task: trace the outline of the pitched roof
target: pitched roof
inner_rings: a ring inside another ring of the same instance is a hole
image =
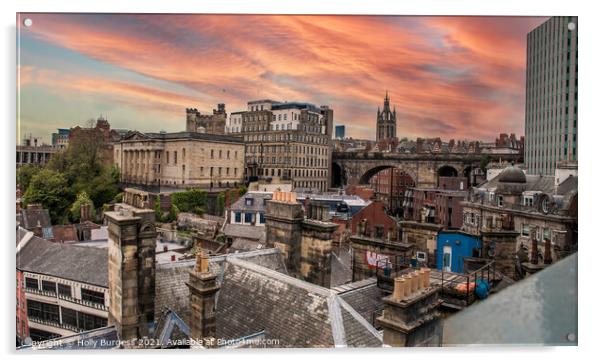
[[[280,347],[378,346],[382,346],[382,339],[379,333],[356,311],[334,291],[291,277],[276,270],[283,270],[284,266],[281,253],[276,248],[252,252],[213,257],[210,266],[211,270],[218,275],[219,291],[216,297],[216,318],[217,336],[223,339],[235,339],[242,336],[249,336],[263,330],[266,339],[278,339]],[[157,266],[156,291],[156,308],[159,312],[168,308],[173,311],[185,321],[189,323],[189,293],[186,285],[194,260],[186,263],[175,263],[170,266]],[[165,305],[161,308],[157,305],[160,301]]]
[[[248,192],[231,205],[230,210],[233,211],[253,211],[260,212],[264,211],[266,207],[263,200],[272,200],[272,193],[266,192],[253,192]],[[246,199],[252,199],[252,205],[246,205]]]
[[[21,210],[21,223],[25,229],[32,229],[38,226],[38,222],[41,227],[51,227],[52,225],[50,219],[49,213],[47,209],[37,208],[28,208]]]
[[[250,240],[255,240],[261,242],[265,242],[266,238],[266,232],[264,226],[256,226],[250,225],[234,224],[230,223],[225,226],[223,232],[226,236],[236,238],[238,237],[243,238]]]
[[[108,260],[107,249],[103,249],[97,248],[50,242],[38,237],[34,236],[22,244],[18,246],[16,257],[16,267],[18,270],[53,276],[86,283],[103,287],[108,287]]]

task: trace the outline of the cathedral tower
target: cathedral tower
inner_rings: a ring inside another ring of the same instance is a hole
[[[387,139],[392,139],[396,138],[396,110],[390,111],[390,100],[387,91],[386,93],[384,101],[384,105],[382,113],[379,106],[377,113],[377,127],[376,142]]]

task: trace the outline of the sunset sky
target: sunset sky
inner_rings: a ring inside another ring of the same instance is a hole
[[[50,134],[60,128],[84,125],[87,119],[106,115],[112,127],[151,131],[182,131],[185,127],[185,108],[192,106],[207,114],[220,102],[225,103],[227,112],[244,110],[248,100],[267,98],[284,101],[301,101],[334,107],[335,124],[347,124],[347,136],[373,139],[376,114],[387,89],[397,113],[398,136],[493,140],[500,132],[524,134],[525,62],[527,33],[548,18],[541,17],[413,17],[381,16],[171,15],[62,14],[21,14],[18,26],[20,102],[20,129],[23,134],[32,134],[50,143]],[[22,26],[25,18],[33,19],[32,27]]]

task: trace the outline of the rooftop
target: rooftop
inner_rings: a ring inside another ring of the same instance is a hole
[[[18,270],[47,275],[104,287],[108,287],[108,257],[106,249],[80,246],[50,242],[32,235],[30,239],[26,237],[17,247],[16,262],[16,267]]]

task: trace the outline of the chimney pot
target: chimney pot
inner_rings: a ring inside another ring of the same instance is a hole
[[[175,255],[171,255],[171,261],[175,261],[176,260],[176,256]]]
[[[166,252],[168,251],[168,246],[164,245],[163,247],[163,251]]]
[[[398,277],[394,279],[394,287],[393,296],[394,300],[398,301],[402,300],[405,296],[405,279],[401,277]]]
[[[428,268],[423,268],[424,273],[423,282],[423,287],[425,288],[429,288],[430,286],[430,274],[431,270]]]

